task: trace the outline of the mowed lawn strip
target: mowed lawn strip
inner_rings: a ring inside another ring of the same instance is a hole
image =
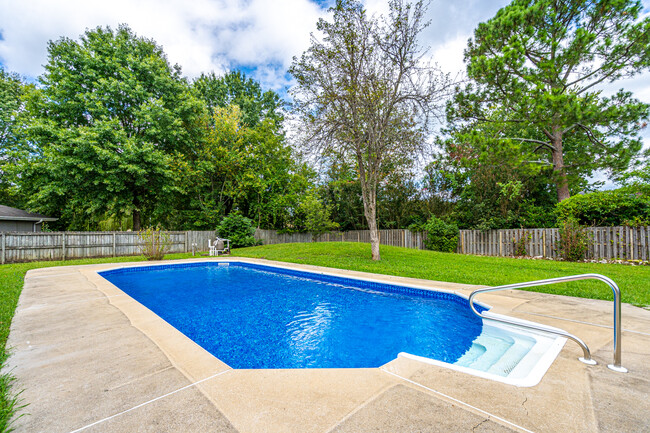
[[[381,245],[381,261],[375,262],[370,259],[370,244],[339,242],[280,244],[237,249],[231,253],[235,256],[257,258],[367,272],[448,282],[493,286],[572,275],[590,273],[602,274],[612,279],[621,289],[623,302],[643,307],[650,306],[650,266],[637,266],[618,264],[584,263],[466,255],[419,250]],[[538,292],[595,299],[613,300],[612,291],[604,282],[584,280],[575,282],[534,287],[526,290]]]

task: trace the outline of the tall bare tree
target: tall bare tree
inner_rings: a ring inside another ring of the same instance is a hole
[[[373,260],[380,260],[378,227],[376,220],[377,186],[400,161],[410,160],[423,148],[432,119],[439,112],[451,86],[448,77],[425,59],[426,50],[417,43],[418,34],[429,24],[423,20],[427,5],[422,1],[411,4],[401,0],[389,0],[389,16],[370,17],[358,0],[337,0],[331,21],[320,19],[316,26],[323,38],[312,35],[310,48],[299,58],[294,58],[290,71],[298,83],[292,91],[295,107],[303,123],[306,144],[312,149],[328,155],[335,154],[356,159],[361,186],[365,215],[370,231],[372,256]]]

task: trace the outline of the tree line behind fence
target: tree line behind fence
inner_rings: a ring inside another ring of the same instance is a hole
[[[559,251],[560,241],[559,228],[549,229],[515,229],[482,231],[478,230],[460,230],[457,253],[496,256],[514,256],[522,253],[527,256],[557,259],[560,255]],[[586,229],[590,242],[585,258],[599,260],[650,260],[650,227],[591,227]],[[380,230],[380,244],[419,249],[425,249],[426,232],[413,232],[403,229]],[[274,230],[264,230],[256,229],[255,239],[262,240],[264,244],[303,242],[313,242],[312,235],[308,233],[279,234]],[[369,230],[360,230],[325,234],[317,238],[316,242],[370,242]]]
[[[5,232],[0,234],[0,263],[6,263],[23,262],[45,260],[64,260],[97,257],[106,257],[129,256],[141,254],[140,246],[142,242],[139,238],[138,232],[42,232],[38,233],[24,232]],[[208,240],[215,240],[216,236],[215,231],[169,231],[170,246],[169,253],[178,253],[195,251],[206,251],[208,247]]]

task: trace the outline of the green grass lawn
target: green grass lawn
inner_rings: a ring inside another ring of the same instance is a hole
[[[6,345],[11,323],[23,285],[26,272],[32,269],[48,267],[120,262],[141,261],[146,260],[142,255],[125,257],[60,261],[52,261],[10,264],[0,265],[0,365],[4,366],[6,360],[10,353],[10,349]],[[10,372],[4,372],[0,377],[0,432],[7,432],[12,430],[11,425],[12,416],[20,409],[20,399],[15,390],[12,390],[13,378]],[[192,258],[191,252],[184,254],[169,254],[164,259],[177,259]]]
[[[381,247],[382,260],[376,263],[370,259],[370,246],[366,244],[337,242],[333,243],[282,244],[238,249],[232,251],[233,256],[259,258],[391,275],[479,285],[497,285],[585,273],[598,273],[612,278],[621,288],[623,302],[645,307],[650,306],[650,266],[630,266],[614,264],[573,263],[463,255],[416,250],[386,246]],[[11,322],[23,284],[26,272],[31,269],[60,266],[137,261],[145,260],[143,256],[125,257],[0,265],[0,359],[3,366],[11,348],[5,348]],[[581,281],[571,283],[537,287],[531,290],[547,293],[597,299],[612,300],[611,290],[604,283],[595,281]],[[12,417],[19,407],[20,403],[11,387],[13,379],[9,371],[0,376],[0,432],[10,431]],[[166,259],[193,258],[190,253],[166,255]]]
[[[443,253],[386,246],[381,246],[381,262],[373,262],[370,257],[370,246],[366,244],[332,242],[326,243],[282,244],[245,248],[233,250],[233,256],[251,257],[368,272],[449,282],[492,286],[587,273],[598,273],[611,278],[621,289],[623,302],[645,307],[650,306],[650,266],[635,266],[616,264],[586,263],[575,263],[544,260],[533,260]],[[613,296],[610,288],[604,282],[586,280],[577,282],[536,287],[528,290],[539,292],[595,299],[613,300]]]

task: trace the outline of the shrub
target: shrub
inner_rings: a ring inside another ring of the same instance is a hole
[[[445,252],[455,252],[457,248],[459,231],[458,226],[454,223],[448,223],[434,216],[432,216],[422,228],[428,233],[425,242],[425,247],[431,250]]]
[[[580,224],[598,226],[618,226],[630,221],[648,221],[650,217],[650,196],[634,188],[626,187],[615,190],[594,192],[586,194],[576,195],[564,200],[556,205],[556,211],[559,222],[575,219]]]
[[[515,256],[526,256],[527,254],[526,246],[527,242],[531,240],[533,235],[529,234],[524,234],[517,240],[518,239],[513,239],[514,247],[514,252]]]
[[[255,229],[250,219],[245,217],[240,212],[233,212],[223,218],[220,224],[217,228],[217,231],[220,237],[229,239],[232,247],[246,247],[260,244],[261,242],[256,241],[254,237]]]
[[[650,217],[635,216],[631,219],[630,219],[623,221],[623,225],[631,227],[635,227],[650,226]]]
[[[591,242],[588,232],[581,226],[576,219],[570,218],[560,222],[559,233],[560,239],[558,251],[563,258],[568,261],[578,261],[584,259]]]
[[[138,232],[138,247],[147,260],[162,260],[167,252],[168,253],[172,244],[169,234],[157,228],[151,227]]]

